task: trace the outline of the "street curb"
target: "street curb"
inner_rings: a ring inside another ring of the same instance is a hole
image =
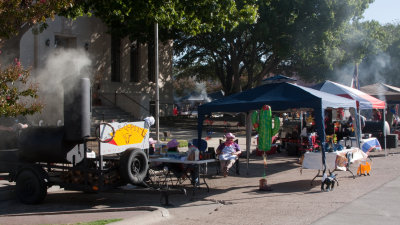
[[[158,222],[162,220],[166,220],[169,218],[170,214],[168,210],[164,208],[160,207],[146,207],[148,212],[143,213],[142,215],[138,216],[137,215],[133,217],[125,219],[121,221],[110,223],[112,225],[130,225],[134,224],[137,225],[141,225],[150,224]]]

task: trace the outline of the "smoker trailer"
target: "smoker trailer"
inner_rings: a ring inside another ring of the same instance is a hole
[[[102,123],[96,128],[95,137],[91,137],[90,132],[91,123],[90,104],[90,81],[86,78],[82,78],[72,91],[64,93],[64,126],[56,127],[31,127],[18,131],[18,135],[10,132],[1,134],[0,147],[0,179],[6,179],[11,182],[16,182],[15,194],[21,202],[28,204],[35,204],[43,201],[47,193],[47,189],[55,184],[66,190],[77,190],[87,192],[98,192],[107,190],[130,183],[136,185],[142,185],[148,170],[148,156],[145,151],[149,148],[148,139],[151,125],[147,121],[119,123]]]

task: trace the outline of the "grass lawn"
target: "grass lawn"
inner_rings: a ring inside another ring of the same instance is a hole
[[[122,221],[122,219],[109,219],[105,220],[100,220],[88,222],[76,223],[72,225],[105,225],[113,222]]]

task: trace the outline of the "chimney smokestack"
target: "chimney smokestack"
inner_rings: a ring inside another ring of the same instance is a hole
[[[66,141],[81,142],[86,137],[90,137],[90,119],[91,115],[90,102],[90,80],[87,78],[81,78],[77,84],[73,86],[71,90],[68,91],[64,90],[64,117],[65,139]],[[70,82],[74,82],[73,79],[68,79],[64,82]]]

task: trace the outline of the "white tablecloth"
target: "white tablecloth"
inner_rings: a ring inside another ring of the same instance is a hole
[[[341,151],[331,152],[326,152],[326,169],[332,170],[336,169],[336,164],[335,166],[336,158],[338,155],[342,156],[346,156],[347,152],[352,152],[353,154],[350,163],[358,163],[363,160],[364,160],[368,157],[367,156],[363,151],[358,148],[353,148],[349,149],[345,149]],[[302,164],[302,168],[307,169],[321,170],[323,169],[322,160],[322,153],[320,152],[306,152],[304,155],[303,163]]]
[[[378,140],[374,137],[366,139],[361,139],[361,141],[360,146],[363,152],[367,153],[372,150],[374,150],[372,149],[381,150],[381,146]],[[354,139],[350,140],[346,140],[348,141],[341,140],[340,139],[339,144],[346,148],[345,144],[349,145],[352,147],[357,147],[357,141]]]

